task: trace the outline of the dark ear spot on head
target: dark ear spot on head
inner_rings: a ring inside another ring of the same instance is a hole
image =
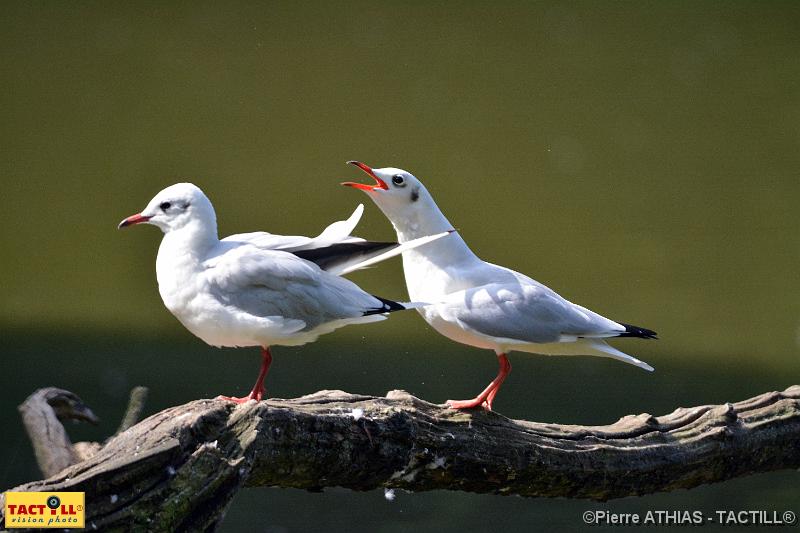
[[[419,198],[419,187],[414,187],[411,193],[411,200],[412,202],[416,202]]]

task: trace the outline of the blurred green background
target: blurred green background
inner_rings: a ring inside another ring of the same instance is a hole
[[[733,401],[800,382],[799,234],[796,207],[800,192],[800,2],[279,2],[6,2],[0,6],[1,236],[0,345],[2,352],[0,489],[38,477],[15,407],[37,387],[55,385],[77,392],[104,420],[98,428],[74,427],[74,439],[101,439],[115,430],[133,384],[151,387],[149,413],[196,398],[247,393],[257,370],[258,350],[214,350],[192,336],[162,307],[153,268],[160,232],[148,226],[117,232],[118,220],[140,210],[159,189],[187,179],[201,186],[216,205],[221,234],[261,229],[284,234],[315,234],[329,222],[345,218],[365,196],[336,184],[362,175],[343,161],[355,158],[374,166],[400,166],[419,176],[474,250],[484,258],[524,272],[602,315],[658,330],[660,342],[621,341],[614,344],[657,367],[653,375],[606,359],[511,356],[514,369],[495,405],[506,416],[552,422],[604,424],[630,413],[664,414],[679,406]],[[223,530],[334,531],[487,531],[507,528],[579,529],[583,510],[601,508],[622,512],[652,509],[798,509],[797,472],[782,472],[697,489],[601,504],[578,501],[537,500],[452,493],[401,494],[390,504],[380,492],[248,490],[235,501]],[[267,390],[274,397],[293,397],[325,388],[377,394],[400,387],[430,401],[470,397],[493,377],[497,365],[491,353],[449,342],[408,312],[381,324],[343,329],[303,348],[277,348]],[[365,288],[390,299],[406,297],[398,260],[351,277]],[[393,238],[389,223],[370,203],[357,233],[372,240]]]

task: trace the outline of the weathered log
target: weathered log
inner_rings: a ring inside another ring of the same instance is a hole
[[[233,496],[243,486],[278,486],[317,490],[334,485],[362,491],[382,487],[419,491],[444,489],[474,492],[603,500],[697,486],[753,473],[800,467],[800,385],[781,392],[770,392],[742,402],[679,409],[660,418],[645,414],[625,417],[609,426],[559,425],[510,420],[495,412],[461,412],[425,402],[402,391],[392,391],[384,398],[325,391],[292,400],[275,399],[238,405],[219,400],[201,400],[163,410],[111,439],[94,455],[45,480],[28,483],[11,490],[87,492],[87,526],[106,529],[213,530],[220,522]]]

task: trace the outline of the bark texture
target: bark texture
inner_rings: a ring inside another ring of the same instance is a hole
[[[416,491],[447,489],[473,492],[602,500],[698,486],[753,473],[800,467],[800,385],[781,392],[770,392],[738,403],[681,408],[660,418],[645,414],[627,416],[608,426],[559,425],[510,420],[495,412],[459,412],[418,399],[403,391],[392,391],[385,397],[363,396],[328,390],[291,400],[275,399],[237,406],[223,400],[201,400],[164,410],[113,437],[90,455],[45,480],[28,483],[11,490],[87,492],[87,526],[111,530],[214,530],[234,495],[245,486],[279,486],[316,490],[337,485],[359,491],[387,487]]]

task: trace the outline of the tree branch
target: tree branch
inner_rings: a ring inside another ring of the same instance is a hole
[[[97,424],[99,420],[77,395],[65,390],[52,387],[36,390],[18,409],[22,417],[25,429],[33,445],[35,455],[41,471],[47,477],[54,475],[70,465],[83,459],[81,452],[73,446],[61,422],[69,419]]]
[[[148,387],[136,386],[131,391],[127,408],[116,434],[122,433],[132,427],[140,420],[147,398],[149,391]]]
[[[603,500],[692,487],[754,473],[800,466],[800,385],[782,392],[770,392],[742,402],[680,409],[659,418],[647,414],[628,416],[609,426],[559,425],[510,420],[494,412],[462,412],[427,403],[401,391],[392,391],[384,398],[354,395],[338,391],[324,391],[296,399],[252,402],[239,406],[220,400],[201,400],[164,410],[111,439],[92,457],[73,465],[46,480],[28,483],[12,490],[87,492],[87,525],[105,528],[189,529],[212,530],[220,522],[232,497],[242,486],[280,486],[315,490],[336,485],[362,491],[385,486],[413,491],[444,489],[474,492]]]

